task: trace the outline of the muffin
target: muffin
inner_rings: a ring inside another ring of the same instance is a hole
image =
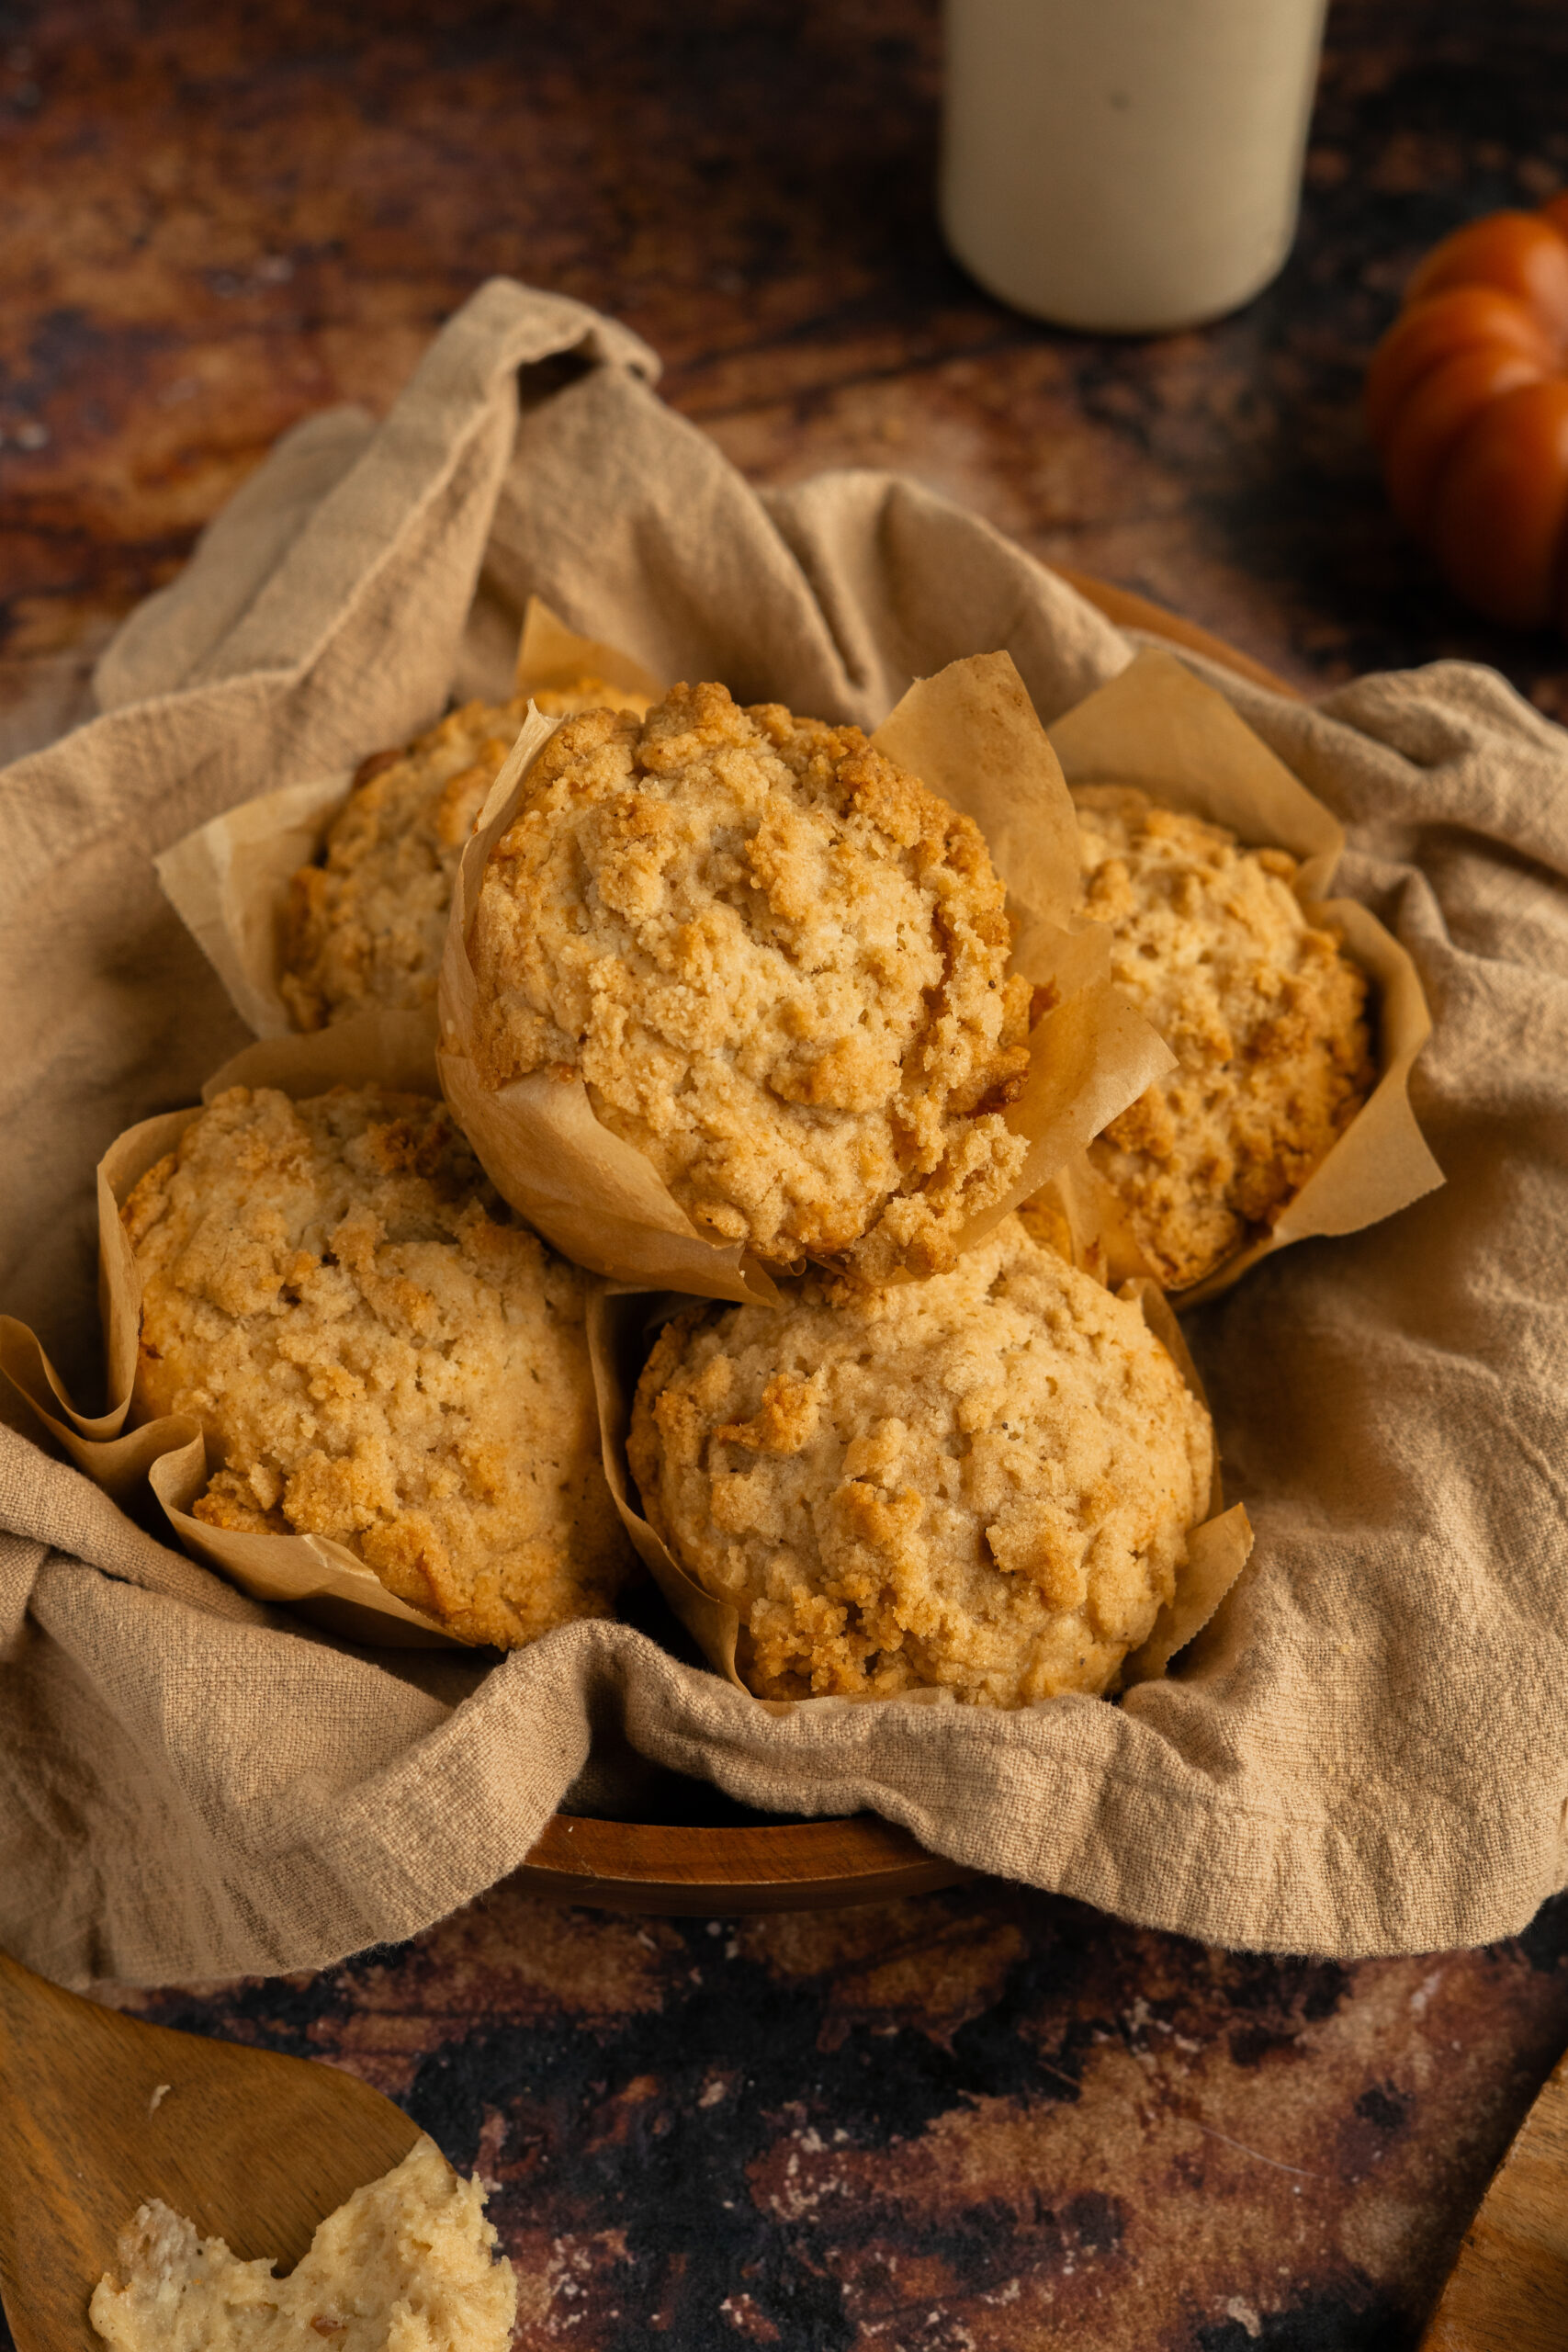
[[[1111,928],[1112,978],[1177,1056],[1177,1070],[1152,1084],[1090,1145],[1089,1160],[1116,1193],[1134,1237],[1158,1279],[1170,1290],[1193,1285],[1273,1223],[1364,1103],[1375,1080],[1370,1047],[1366,980],[1329,931],[1311,923],[1292,887],[1297,864],[1284,850],[1243,848],[1226,829],[1160,806],[1136,789],[1107,786],[1073,789],[1080,826],[1084,912]]]
[[[538,1071],[581,1079],[599,1122],[646,1156],[700,1234],[779,1268],[850,1258],[868,1280],[949,1266],[964,1224],[1004,1195],[1027,1150],[1001,1115],[1027,1070],[1028,983],[1006,977],[1010,937],[1002,887],[976,826],[872,748],[859,729],[797,718],[775,704],[739,708],[721,684],[679,685],[645,717],[600,709],[566,721],[538,757],[513,820],[492,849],[468,941],[479,1003],[470,1048],[479,1082],[491,1091]]]
[[[299,1102],[272,1089],[221,1093],[135,1186],[121,1213],[144,1290],[133,1417],[189,1413],[202,1424],[212,1474],[193,1514],[215,1529],[330,1536],[361,1559],[389,1590],[468,1641],[513,1647],[571,1618],[606,1615],[632,1561],[602,1471],[595,1403],[584,1337],[585,1278],[518,1223],[491,1193],[445,1105],[426,1097],[346,1087]]]
[[[1010,1709],[1069,1692],[1101,1693],[1173,1593],[1190,1529],[1208,1514],[1211,1457],[1210,1419],[1133,1302],[1114,1296],[1006,1218],[943,1276],[877,1291],[812,1276],[784,1308],[691,1306],[666,1324],[637,1385],[628,1453],[646,1516],[689,1576],[739,1611],[738,1671],[759,1697],[882,1697],[934,1684],[971,1704]]]
[[[282,924],[279,989],[298,1028],[312,1032],[372,1007],[408,1012],[434,1003],[454,874],[475,820],[526,715],[528,696],[500,705],[469,702],[401,750],[383,751],[362,763],[347,802],[328,830],[316,861],[293,875]],[[648,699],[585,677],[568,688],[540,690],[532,697],[541,712],[558,717],[601,705],[641,713]]]

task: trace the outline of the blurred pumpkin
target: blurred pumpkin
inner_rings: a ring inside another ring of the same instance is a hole
[[[1432,554],[1454,593],[1495,621],[1520,628],[1568,627],[1568,196],[1560,196],[1535,213],[1507,209],[1479,219],[1448,237],[1427,256],[1411,279],[1400,315],[1375,352],[1366,381],[1366,413],[1395,512]]]

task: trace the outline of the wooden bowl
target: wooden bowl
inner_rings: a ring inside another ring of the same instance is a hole
[[[909,1833],[874,1815],[772,1823],[747,1818],[696,1825],[597,1818],[561,1813],[555,1815],[517,1875],[529,1891],[548,1900],[645,1914],[705,1917],[793,1909],[827,1909],[921,1894],[958,1882],[973,1874],[925,1850]],[[1258,684],[1292,696],[1297,691],[1257,662],[1197,627],[1134,594],[1074,571],[1055,567],[1083,596],[1119,626],[1151,631],[1181,647],[1204,654]]]
[[[920,1894],[957,1882],[971,1873],[926,1851],[908,1832],[874,1815],[732,1826],[680,1826],[558,1815],[551,1820],[517,1876],[530,1892],[557,1902],[670,1916],[705,1917],[793,1909],[826,1909]]]

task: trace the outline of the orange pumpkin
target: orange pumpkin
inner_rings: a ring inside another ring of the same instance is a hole
[[[1365,390],[1367,420],[1382,458],[1390,498],[1403,523],[1428,548],[1453,591],[1494,620],[1516,627],[1568,626],[1568,195],[1532,213],[1507,209],[1482,218],[1449,236],[1426,257],[1409,283],[1402,312],[1373,355]]]

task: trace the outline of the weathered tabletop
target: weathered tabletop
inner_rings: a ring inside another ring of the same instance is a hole
[[[756,478],[778,481],[842,462],[898,466],[976,508],[1041,554],[1144,591],[1217,630],[1308,690],[1363,669],[1457,655],[1495,662],[1547,712],[1568,716],[1568,657],[1556,642],[1506,639],[1466,618],[1389,524],[1357,416],[1358,373],[1416,252],[1472,211],[1550,195],[1568,178],[1568,21],[1545,0],[1337,0],[1296,258],[1269,295],[1220,327],[1139,345],[1053,334],[988,302],[944,259],[931,220],[937,20],[918,0],[627,0],[598,12],[553,0],[202,5],[196,0],[0,0],[0,748],[35,742],[79,707],[86,664],[117,616],[177,566],[197,530],[288,423],[340,398],[383,405],[443,315],[483,276],[507,270],[615,311],[665,355],[664,393]],[[1568,1905],[1495,1951],[1345,1966],[1211,1953],[1022,1890],[979,1884],[886,1909],[686,1925],[548,1910],[506,1887],[401,1949],[362,1955],[314,1978],[115,1996],[164,2020],[318,2055],[367,2075],[499,2187],[492,2208],[525,2274],[521,2345],[949,2348],[1408,2346],[1489,2171],[1568,2032]]]

